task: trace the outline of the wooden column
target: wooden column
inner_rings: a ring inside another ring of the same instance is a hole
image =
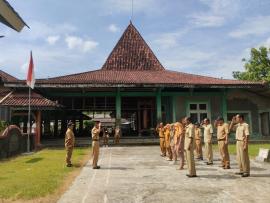
[[[156,94],[156,106],[157,110],[156,108],[157,114],[157,123],[161,122],[162,120],[162,112],[161,97],[161,89],[159,88]]]
[[[39,109],[36,113],[35,118],[36,116],[36,125],[35,140],[35,148],[38,149],[40,147],[41,143],[40,144],[41,134],[41,112]]]
[[[223,117],[225,122],[227,122],[227,92],[228,91],[224,90],[222,96],[222,111]]]
[[[116,125],[121,125],[121,97],[120,88],[117,88],[116,101]]]
[[[172,96],[172,121],[175,122],[176,122],[176,96]]]
[[[54,137],[58,137],[58,119],[57,112],[55,112],[55,116],[54,125]]]

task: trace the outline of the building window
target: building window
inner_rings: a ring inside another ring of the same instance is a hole
[[[193,103],[189,103],[188,110],[189,114],[188,115],[190,116],[193,123],[198,122],[199,122],[199,123],[203,121],[203,119],[208,118],[210,114],[209,113],[209,107],[207,103],[195,103],[191,102]]]

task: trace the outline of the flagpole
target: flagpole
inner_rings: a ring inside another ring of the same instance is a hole
[[[30,106],[31,100],[31,87],[29,87],[29,98],[28,113],[28,130],[27,145],[27,150],[28,154],[30,151],[30,136],[31,126],[30,122],[31,116],[31,110]]]

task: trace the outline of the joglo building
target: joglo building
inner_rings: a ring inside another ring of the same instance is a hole
[[[179,120],[185,116],[190,116],[194,122],[198,122],[207,117],[213,122],[219,116],[223,116],[225,120],[229,120],[237,113],[243,114],[250,125],[253,137],[269,136],[270,91],[266,83],[258,82],[251,82],[235,80],[222,79],[178,72],[164,68],[133,24],[130,23],[108,57],[103,66],[99,69],[92,71],[43,79],[37,79],[31,102],[32,110],[32,119],[36,121],[38,139],[63,137],[68,121],[72,119],[76,124],[76,136],[91,136],[87,126],[91,120],[101,120],[105,126],[114,126],[121,123],[123,136],[145,136],[153,134],[155,128],[158,122],[171,123]],[[1,70],[0,91],[1,119],[18,125],[25,130],[27,121],[28,89],[24,80],[20,80]]]

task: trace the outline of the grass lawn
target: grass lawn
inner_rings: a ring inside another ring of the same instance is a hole
[[[50,194],[54,193],[65,184],[65,180],[69,178],[73,172],[78,171],[83,165],[86,161],[89,156],[90,148],[75,148],[73,155],[72,160],[74,167],[68,168],[65,165],[65,149],[44,149],[32,155],[26,156],[19,156],[15,158],[5,161],[0,161],[0,199],[12,199],[10,200],[19,199],[26,200],[44,197]]]
[[[258,154],[259,150],[259,148],[266,148],[270,149],[270,144],[249,144],[249,154],[251,158],[255,158]],[[229,153],[232,154],[236,155],[236,144],[229,144]],[[218,151],[218,147],[216,143],[213,147],[213,150]]]

